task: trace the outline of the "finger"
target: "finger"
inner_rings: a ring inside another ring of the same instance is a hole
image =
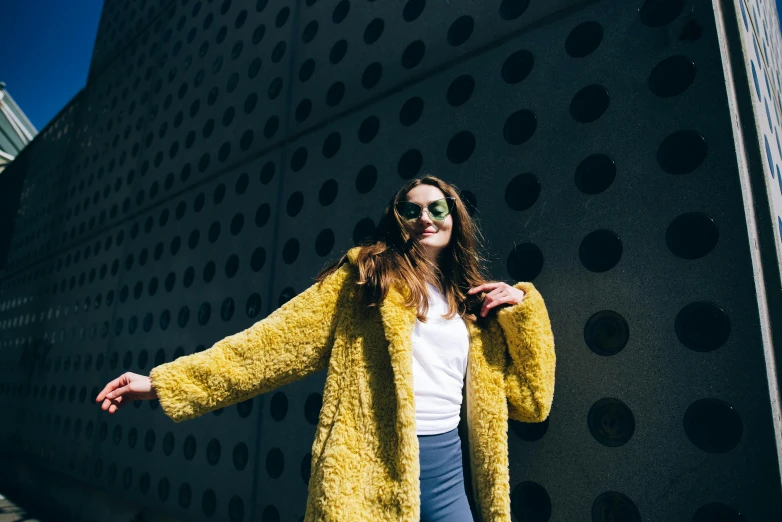
[[[115,406],[115,410],[123,404],[124,397],[119,397],[113,400],[109,399],[105,399],[100,408],[104,411],[112,411],[110,407]]]
[[[112,399],[118,398],[122,396],[123,394],[131,392],[130,387],[130,385],[126,385],[108,393],[106,396],[107,398]]]
[[[116,412],[117,410],[121,408],[126,404],[129,402],[124,401],[120,400],[125,398],[124,397],[120,397],[120,398],[113,402],[109,409],[109,412],[112,413]]]
[[[119,384],[118,382],[112,381],[105,386],[95,398],[95,402],[101,402],[105,398],[106,394],[116,388]]]
[[[492,302],[492,298],[485,298],[482,305],[481,311],[481,315],[485,317],[488,313],[489,308],[488,305]]]
[[[482,315],[486,315],[489,309],[504,303],[510,300],[512,298],[509,296],[501,296],[501,297],[493,299],[489,302],[484,303],[484,306],[482,311]]]
[[[492,301],[488,307],[491,308],[495,307],[499,305],[504,304],[510,301],[513,301],[513,297],[509,295],[507,295],[496,299]]]
[[[496,288],[487,294],[485,297],[496,297],[502,295],[503,293],[507,293],[507,289],[505,286],[501,286]]]
[[[121,376],[109,382],[104,388],[98,395],[95,400],[98,402],[102,401],[105,397],[105,395],[115,389],[121,385],[122,376]]]
[[[488,294],[484,297],[483,306],[484,310],[488,310],[487,305],[494,300],[506,296],[510,296],[504,287],[502,288],[498,288],[494,290]]]
[[[501,283],[496,283],[493,282],[489,283],[485,283],[476,287],[472,288],[467,292],[471,294],[484,290],[489,290],[495,288],[495,286]]]
[[[488,305],[494,298],[494,297],[491,293],[485,295],[482,304],[481,311],[481,315],[485,317],[488,311]]]

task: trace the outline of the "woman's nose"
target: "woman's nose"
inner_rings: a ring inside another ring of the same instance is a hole
[[[419,219],[427,223],[432,223],[432,220],[433,221],[429,215],[429,213],[428,209],[424,208],[421,213],[419,217]]]

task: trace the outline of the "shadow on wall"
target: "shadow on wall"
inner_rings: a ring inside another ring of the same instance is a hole
[[[21,193],[24,182],[24,174],[28,171],[23,164],[26,156],[23,152],[0,173],[0,272],[6,267],[16,215],[18,211]]]

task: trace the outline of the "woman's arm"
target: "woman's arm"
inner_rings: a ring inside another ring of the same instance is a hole
[[[346,263],[320,283],[314,284],[250,327],[216,342],[210,349],[180,358],[152,369],[149,376],[164,413],[175,422],[180,422],[270,391],[327,367],[333,343],[333,325],[338,306],[349,287],[346,283],[354,277],[354,267]]]
[[[543,298],[531,282],[519,282],[512,286],[523,291],[525,295],[520,303],[497,309],[497,319],[504,333],[510,356],[505,372],[505,385],[510,418],[518,421],[531,423],[542,422],[548,417],[553,401],[556,357],[554,347],[554,340],[548,313]]]

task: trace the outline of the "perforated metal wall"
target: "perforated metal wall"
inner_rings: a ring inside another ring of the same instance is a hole
[[[25,169],[25,182],[0,295],[0,379],[1,453],[36,467],[183,520],[302,520],[324,373],[175,426],[154,402],[137,402],[111,417],[93,403],[100,388],[126,370],[146,375],[153,366],[199,350],[254,323],[310,284],[317,270],[371,233],[389,196],[406,180],[429,171],[460,186],[487,239],[492,274],[498,281],[533,281],[547,301],[559,355],[553,411],[544,424],[509,423],[512,509],[516,521],[633,520],[778,520],[781,516],[776,383],[767,315],[773,295],[759,294],[757,247],[775,253],[780,232],[750,218],[742,180],[764,176],[744,163],[761,148],[737,149],[735,93],[723,48],[752,41],[720,28],[748,9],[757,30],[764,24],[763,84],[755,103],[768,107],[764,151],[779,165],[779,38],[773,3],[686,1],[449,0],[135,1],[106,0],[87,86],[9,169]],[[779,195],[769,191],[764,211],[782,215]],[[739,69],[751,78],[760,61]]]

